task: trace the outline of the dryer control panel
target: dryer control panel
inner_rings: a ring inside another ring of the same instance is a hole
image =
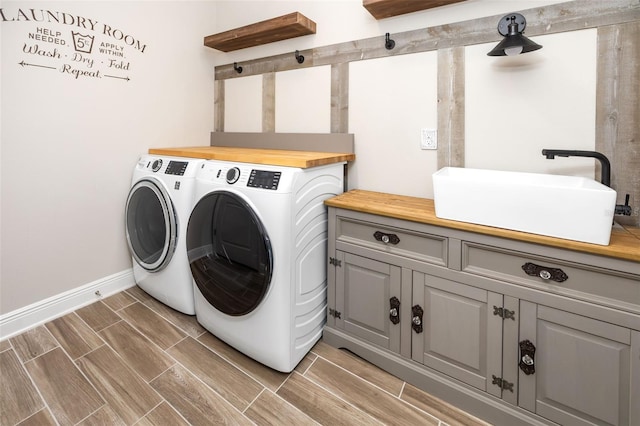
[[[175,175],[179,176],[183,176],[186,170],[188,163],[189,162],[173,161],[169,161],[169,163],[166,169],[165,174]]]
[[[265,189],[277,190],[281,175],[281,172],[277,172],[260,170],[252,169],[247,184],[248,187],[260,188]]]

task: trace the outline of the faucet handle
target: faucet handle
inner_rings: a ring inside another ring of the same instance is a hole
[[[625,197],[625,204],[623,205],[616,205],[615,208],[615,214],[620,215],[622,215],[631,216],[632,212],[631,206],[629,204],[630,195],[627,193]]]

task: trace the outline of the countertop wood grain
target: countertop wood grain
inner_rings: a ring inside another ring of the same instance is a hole
[[[307,168],[348,161],[353,161],[356,154],[307,151],[282,150],[228,147],[202,146],[196,146],[194,147],[160,148],[153,148],[149,149],[149,154],[218,160],[292,167]]]
[[[609,245],[605,246],[504,229],[438,218],[435,214],[434,200],[361,190],[353,190],[327,200],[324,203],[329,206],[428,224],[466,231],[534,243],[588,253],[640,262],[640,231],[636,228],[627,229],[617,226],[613,228]]]

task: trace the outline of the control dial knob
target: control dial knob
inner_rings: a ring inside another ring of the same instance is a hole
[[[153,172],[157,172],[162,166],[162,159],[156,159],[152,164],[152,168]]]
[[[227,183],[232,184],[233,184],[239,180],[240,176],[240,171],[238,167],[233,167],[228,170],[226,175],[226,179]]]

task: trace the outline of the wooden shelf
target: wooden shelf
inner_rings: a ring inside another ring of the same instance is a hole
[[[297,37],[316,33],[316,23],[298,12],[294,12],[289,14],[234,29],[220,33],[208,36],[204,38],[204,45],[225,52],[232,51]]]
[[[459,2],[465,0],[363,0],[363,5],[377,20],[404,14],[441,6]]]
[[[349,153],[336,153],[326,152],[247,148],[231,147],[202,146],[198,147],[160,148],[149,148],[149,154],[228,161],[305,168],[316,167],[324,165],[355,160],[355,154]]]

